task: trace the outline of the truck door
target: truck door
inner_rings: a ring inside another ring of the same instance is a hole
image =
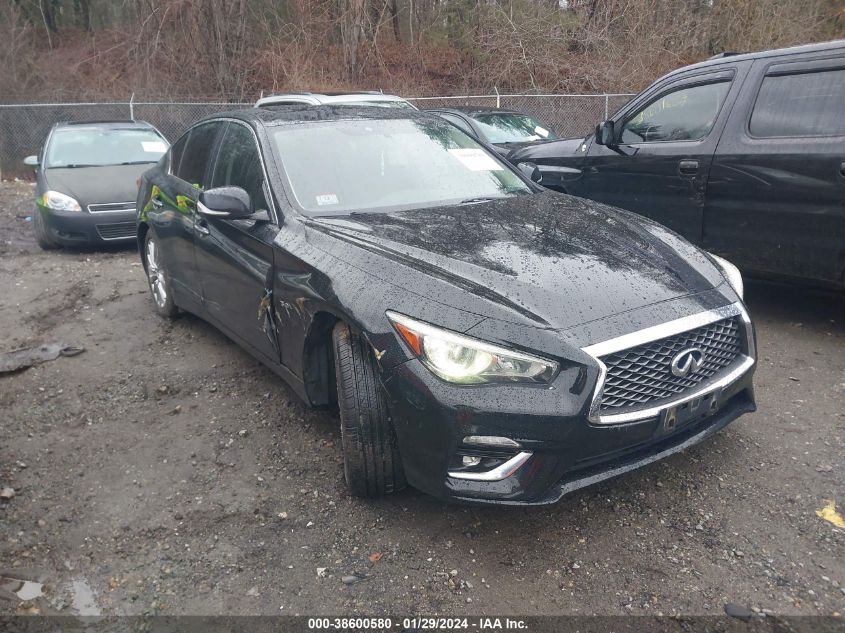
[[[714,152],[739,83],[736,68],[723,69],[668,80],[639,97],[614,120],[615,144],[608,147],[591,142],[583,176],[573,193],[627,209],[656,220],[694,242],[700,242],[702,235],[705,188]]]
[[[722,253],[746,270],[772,274],[838,282],[842,282],[845,251],[845,51],[797,61],[795,56],[756,60],[746,86],[747,94],[735,110],[718,146],[706,194],[704,244],[708,249]]]

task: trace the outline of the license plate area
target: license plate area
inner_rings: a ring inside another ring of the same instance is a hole
[[[661,415],[662,427],[665,432],[671,432],[679,428],[700,420],[717,412],[719,406],[718,397],[718,392],[715,391],[710,393],[666,409]]]

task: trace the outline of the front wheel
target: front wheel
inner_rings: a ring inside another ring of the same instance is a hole
[[[333,330],[333,341],[345,477],[348,488],[353,495],[361,497],[380,497],[404,488],[406,483],[395,434],[379,379],[375,359],[364,338],[350,331],[345,323],[339,322]]]
[[[152,231],[148,231],[145,237],[144,246],[144,255],[148,280],[156,312],[164,318],[172,318],[176,316],[178,311],[173,299],[169,275],[164,267],[161,254],[160,244]]]
[[[35,213],[32,216],[32,224],[37,243],[44,250],[53,250],[59,248],[60,244],[53,239],[50,235],[40,209],[36,209]]]

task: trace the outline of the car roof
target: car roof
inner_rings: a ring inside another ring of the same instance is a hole
[[[469,115],[471,116],[482,114],[525,114],[516,110],[504,108],[469,106],[453,106],[446,108],[433,108],[426,111],[460,114]]]
[[[319,121],[350,120],[424,119],[447,123],[443,118],[416,109],[392,108],[373,106],[347,105],[315,105],[302,104],[289,106],[282,108],[255,108],[216,113],[197,122],[197,124],[218,119],[237,119],[251,123],[270,127]]]
[[[397,96],[374,91],[361,91],[357,92],[318,93],[306,92],[298,92],[272,95],[260,98],[254,106],[259,107],[277,105],[285,105],[303,103],[310,103],[314,105],[347,103],[353,101],[357,103],[364,102],[399,102],[410,103],[405,99]]]
[[[826,42],[746,53],[731,53],[715,55],[707,60],[679,68],[667,74],[661,79],[673,76],[678,73],[696,69],[704,69],[742,61],[789,55],[798,55],[807,53],[833,51],[845,49],[845,38]]]
[[[132,128],[138,129],[145,128],[156,129],[149,123],[142,120],[84,120],[82,121],[61,121],[56,124],[56,128],[63,127],[93,127],[121,129]]]

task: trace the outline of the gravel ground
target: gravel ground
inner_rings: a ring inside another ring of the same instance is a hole
[[[207,614],[722,614],[725,603],[783,614],[845,613],[845,531],[816,515],[831,500],[845,508],[845,316],[842,296],[782,286],[750,284],[748,305],[757,324],[760,356],[756,382],[759,407],[704,444],[632,474],[574,494],[549,508],[520,509],[449,506],[410,489],[380,503],[349,498],[343,485],[337,413],[310,411],[272,374],[210,326],[188,315],[170,324],[155,316],[135,250],[40,252],[25,218],[33,209],[31,185],[24,183],[0,184],[0,327],[3,352],[56,340],[86,347],[86,352],[0,378],[0,488],[13,488],[14,497],[0,501],[0,590],[0,613]]]

